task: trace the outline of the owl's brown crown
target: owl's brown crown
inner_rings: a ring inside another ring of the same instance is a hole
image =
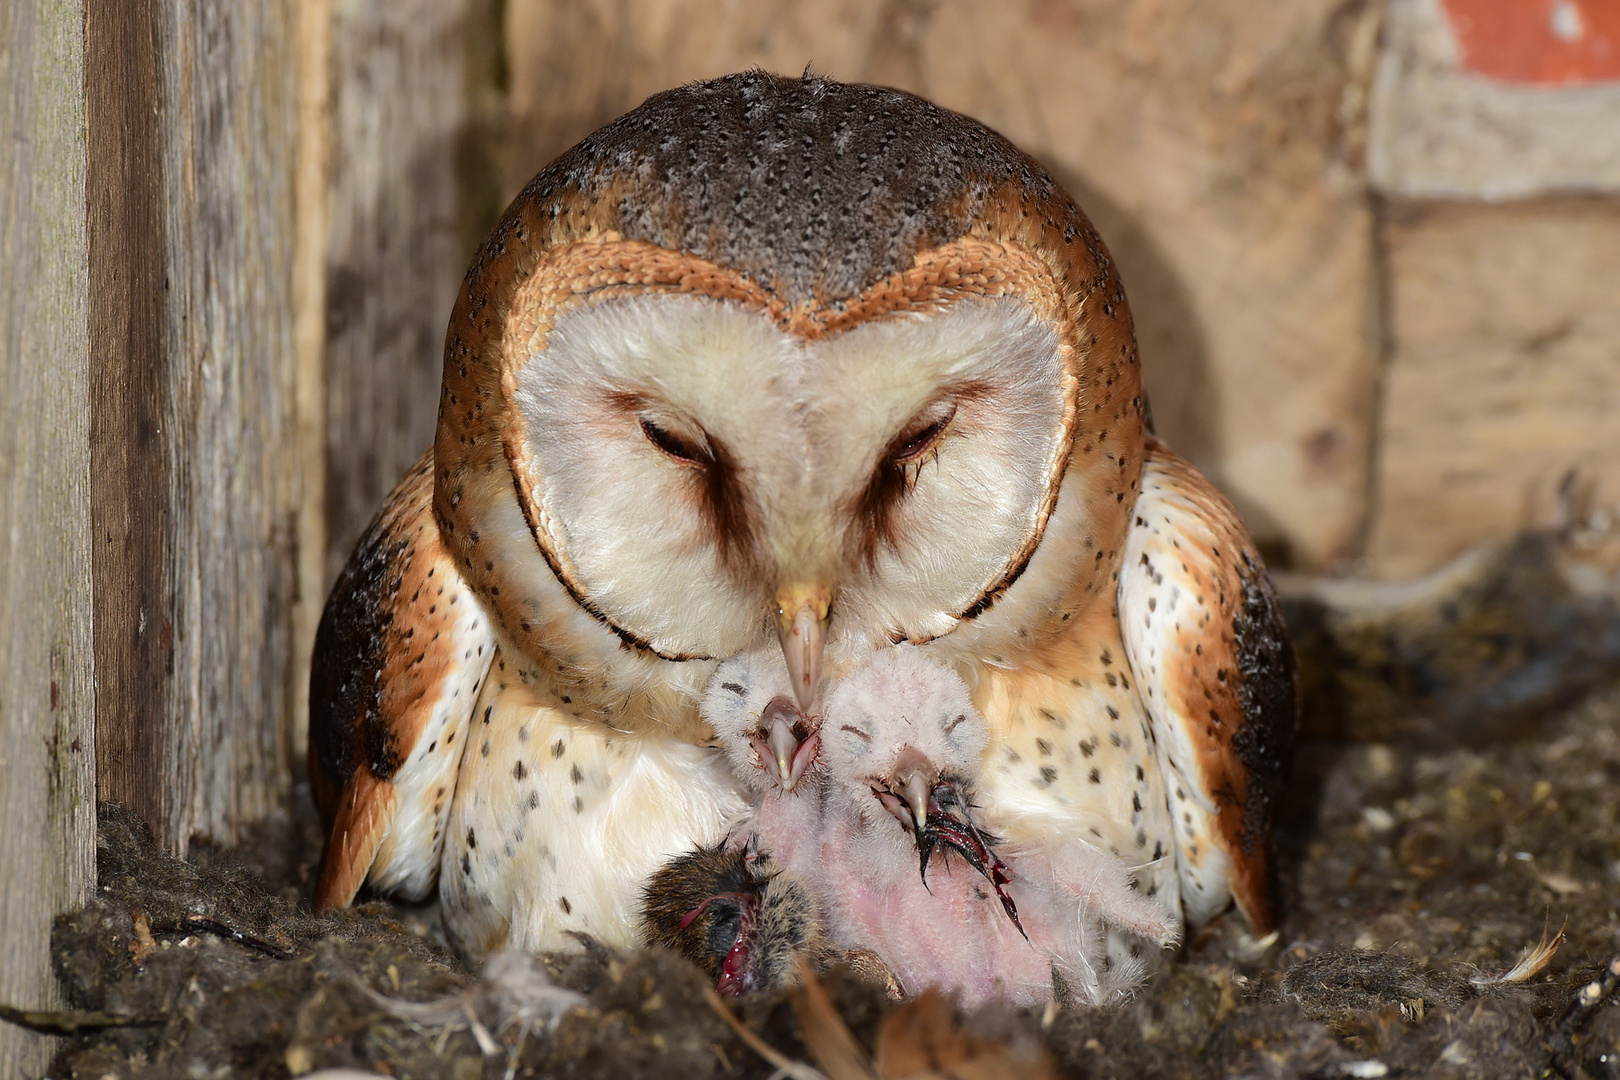
[[[583,141],[541,173],[520,197],[545,203],[568,191],[618,204],[611,226],[624,236],[702,257],[757,282],[791,305],[808,299],[827,303],[857,295],[883,277],[910,265],[915,254],[965,234],[995,190],[1011,184],[1040,203],[1073,206],[1043,169],[992,129],[901,91],[811,77],[789,78],[753,71],[664,91]]]

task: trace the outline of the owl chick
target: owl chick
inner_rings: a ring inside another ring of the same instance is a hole
[[[1139,942],[1172,943],[1180,926],[1168,912],[1132,889],[1130,869],[1108,853],[1079,840],[1008,854],[980,821],[973,794],[987,740],[986,726],[960,677],[908,647],[896,647],[830,688],[819,730],[819,760],[803,790],[789,791],[771,782],[752,749],[758,724],[739,719],[787,686],[781,661],[767,653],[746,655],[720,666],[703,707],[746,784],[758,793],[758,806],[731,842],[766,853],[815,898],[829,941],[840,947],[874,952],[900,984],[913,991],[932,986],[955,990],[969,1003],[1000,997],[1018,1004],[1037,1004],[1065,991],[1097,1004],[1131,988],[1143,972],[1140,960],[1109,961],[1106,929],[1112,927]],[[708,945],[711,965],[719,947]]]
[[[790,695],[791,676],[781,653],[759,649],[733,659],[719,669],[706,690],[703,711],[744,788],[754,796],[755,804],[746,821],[724,842],[680,855],[654,873],[647,885],[642,906],[643,941],[684,954],[715,979],[719,992],[733,995],[794,984],[801,957],[820,968],[835,960],[822,939],[818,906],[811,891],[793,874],[781,872],[781,858],[800,854],[798,844],[815,842],[820,832],[819,768],[814,768],[819,748],[819,719],[805,714]],[[759,852],[750,840],[764,833],[780,841],[773,851]]]
[[[820,718],[802,709],[791,692],[773,693],[774,688],[788,686],[791,678],[784,655],[774,650],[757,650],[737,656],[715,674],[705,692],[703,716],[715,731],[737,775],[752,790],[758,791],[764,783],[772,784],[791,794],[816,760],[820,742]]]

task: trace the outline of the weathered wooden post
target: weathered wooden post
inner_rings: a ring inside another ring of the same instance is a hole
[[[0,822],[0,1000],[29,1007],[50,1006],[58,1001],[49,965],[49,929],[53,913],[81,901],[93,884],[95,763],[90,510],[90,446],[84,102],[82,96],[82,15],[76,8],[41,0],[0,5],[0,373]],[[19,1076],[42,1071],[49,1044],[41,1037],[0,1024],[0,1075]]]
[[[333,6],[329,0],[263,0],[242,4],[22,0],[0,8],[0,532],[0,914],[0,1001],[27,1006],[58,1005],[47,956],[51,915],[80,901],[94,884],[94,807],[98,797],[134,808],[169,849],[184,852],[195,836],[226,843],[289,798],[303,748],[303,703],[309,647],[334,560],[340,560],[388,487],[428,442],[434,415],[443,327],[470,250],[498,208],[485,129],[499,110],[497,8],[486,0]],[[42,1070],[47,1041],[0,1024],[0,1076]]]

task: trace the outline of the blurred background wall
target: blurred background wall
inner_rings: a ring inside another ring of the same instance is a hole
[[[497,74],[498,144],[490,161],[500,204],[561,150],[654,92],[677,83],[755,66],[899,86],[984,121],[1047,164],[1093,219],[1121,265],[1136,320],[1159,430],[1233,496],[1275,564],[1296,569],[1406,577],[1433,569],[1475,542],[1547,520],[1560,480],[1573,468],[1602,501],[1620,498],[1620,28],[1620,6],[1609,0],[1034,0],[994,4],[957,0],[509,0],[495,13],[504,68]],[[438,342],[461,263],[446,251],[402,271],[437,287],[389,319],[386,332],[419,382],[395,384],[396,430],[410,432],[392,457],[365,445],[374,477],[334,487],[353,508],[333,519],[331,567],[344,557],[365,516],[431,431]],[[331,325],[347,335],[354,290],[333,291]],[[383,244],[398,244],[446,222],[410,224]],[[386,175],[394,194],[419,179],[408,170]]]

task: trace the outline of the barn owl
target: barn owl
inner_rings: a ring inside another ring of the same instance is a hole
[[[1129,883],[1132,866],[1080,838],[1022,853],[1005,849],[992,833],[998,814],[974,799],[988,734],[961,678],[912,647],[898,645],[828,688],[820,722],[818,764],[803,787],[783,785],[755,730],[790,688],[781,658],[757,652],[722,663],[705,696],[703,713],[758,802],[730,840],[734,860],[682,858],[655,877],[648,894],[649,935],[718,971],[721,988],[738,985],[733,966],[763,987],[796,969],[782,957],[811,949],[793,925],[766,914],[793,894],[796,910],[815,910],[817,935],[831,946],[871,953],[908,993],[933,988],[953,991],[968,1005],[997,997],[1024,1006],[1064,997],[1099,1005],[1132,988],[1147,966],[1141,956],[1115,962],[1106,954],[1109,929],[1136,941],[1143,953],[1175,941],[1181,925],[1175,905],[1138,893]],[[675,931],[716,905],[742,913],[700,937]]]
[[[1111,258],[1084,215],[1040,166],[990,129],[900,91],[751,72],[661,93],[565,153],[521,192],[476,254],[450,316],[436,442],[389,498],[332,590],[318,633],[311,677],[311,773],[330,835],[315,898],[322,909],[348,903],[362,886],[411,898],[437,891],[448,930],[467,954],[574,947],[576,933],[631,944],[645,881],[674,856],[716,846],[747,810],[747,796],[699,714],[699,696],[719,662],[752,649],[779,646],[799,710],[812,715],[823,686],[904,642],[958,674],[986,726],[977,798],[995,810],[999,836],[1019,851],[1084,842],[1132,867],[1135,887],[1197,923],[1235,900],[1258,932],[1270,929],[1270,820],[1296,720],[1293,661],[1267,575],[1231,505],[1148,431],[1129,307]]]

